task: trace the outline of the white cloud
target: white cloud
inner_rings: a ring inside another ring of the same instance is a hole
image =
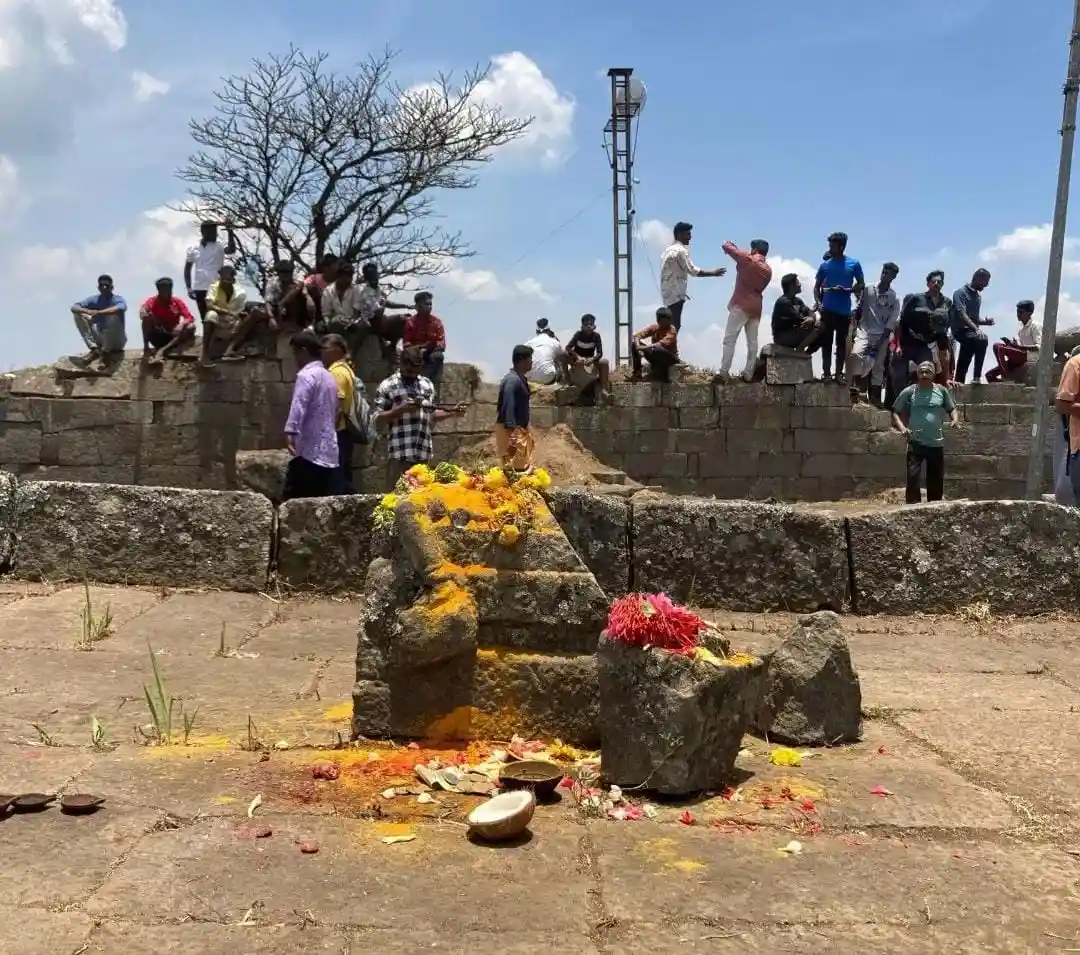
[[[1006,260],[1031,260],[1049,255],[1052,232],[1052,225],[1048,223],[1037,226],[1020,226],[1010,233],[998,237],[994,245],[983,249],[979,254],[979,260],[989,263]],[[1066,238],[1066,250],[1076,248],[1078,239]]]
[[[16,219],[25,209],[28,204],[28,200],[21,186],[18,165],[8,156],[0,153],[0,217],[9,221]]]
[[[549,303],[556,301],[558,296],[547,292],[540,281],[532,277],[525,277],[525,278],[515,281],[514,285],[518,292],[524,296],[536,298],[544,302]]]
[[[646,219],[638,223],[636,227],[636,236],[649,254],[656,258],[660,256],[665,248],[670,245],[673,240],[671,227],[658,219]]]
[[[124,48],[127,40],[127,22],[119,6],[112,0],[0,0],[0,69],[9,69],[40,56],[34,42],[39,35],[44,49],[59,63],[69,66],[73,61],[70,44],[86,33],[106,44],[114,52]]]
[[[514,146],[534,153],[539,152],[544,162],[555,163],[565,158],[571,139],[576,104],[573,98],[560,92],[535,61],[522,52],[516,51],[493,56],[491,73],[473,92],[474,99],[501,108],[506,115],[517,118],[532,117],[532,122],[525,134]]]
[[[133,94],[136,101],[140,103],[145,103],[157,96],[165,96],[171,89],[171,84],[142,71],[135,71],[130,75],[133,86]]]

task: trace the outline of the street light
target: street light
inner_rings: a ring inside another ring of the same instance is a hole
[[[612,68],[608,71],[611,87],[611,115],[604,128],[604,142],[612,172],[613,246],[613,279],[616,365],[629,361],[632,347],[633,302],[633,262],[632,258],[634,229],[633,182],[632,174],[636,144],[636,121],[646,102],[647,92],[644,83],[632,76],[633,68]]]

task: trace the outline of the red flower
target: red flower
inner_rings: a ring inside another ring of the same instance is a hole
[[[678,818],[679,823],[689,826],[696,824],[696,817],[688,810],[684,810],[682,814]]]
[[[676,654],[689,655],[698,645],[700,632],[705,626],[704,620],[685,608],[674,604],[666,594],[629,594],[613,602],[609,612],[606,630],[609,637],[637,647],[654,646]]]
[[[880,785],[875,785],[870,791],[871,794],[880,797],[884,797],[894,795],[891,791]]]
[[[808,812],[816,812],[816,807],[812,799],[806,797],[802,802],[801,807],[803,811]]]

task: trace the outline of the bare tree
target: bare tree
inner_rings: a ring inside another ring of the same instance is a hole
[[[445,270],[450,258],[471,254],[459,235],[438,225],[434,202],[438,190],[470,189],[477,183],[476,169],[493,158],[494,150],[520,137],[533,120],[509,117],[477,97],[478,86],[488,77],[487,69],[473,69],[458,82],[445,73],[421,87],[403,88],[391,79],[392,51],[367,59],[348,76],[329,71],[325,54],[308,55],[293,47],[287,54],[254,61],[251,73],[225,79],[212,117],[190,122],[190,133],[199,148],[177,175],[189,185],[190,198],[182,207],[201,218],[211,218],[233,224],[242,260],[290,259],[309,271],[330,251],[349,260],[377,260],[386,275],[430,276]]]

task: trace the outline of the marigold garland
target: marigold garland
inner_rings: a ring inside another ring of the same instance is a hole
[[[492,512],[490,519],[470,521],[470,530],[492,532],[502,547],[514,547],[527,530],[532,517],[535,500],[531,495],[552,486],[550,474],[542,468],[519,473],[495,467],[483,471],[469,472],[449,462],[441,462],[433,468],[425,464],[417,464],[408,469],[396,484],[394,492],[384,495],[374,513],[373,522],[377,530],[387,530],[393,523],[395,510],[399,502],[414,492],[434,485],[455,486],[471,491],[483,491]]]
[[[636,647],[654,647],[680,655],[692,655],[699,644],[700,633],[707,626],[703,619],[686,608],[675,604],[665,593],[645,594],[636,593],[627,595],[614,601],[609,611],[606,629],[608,637]]]

